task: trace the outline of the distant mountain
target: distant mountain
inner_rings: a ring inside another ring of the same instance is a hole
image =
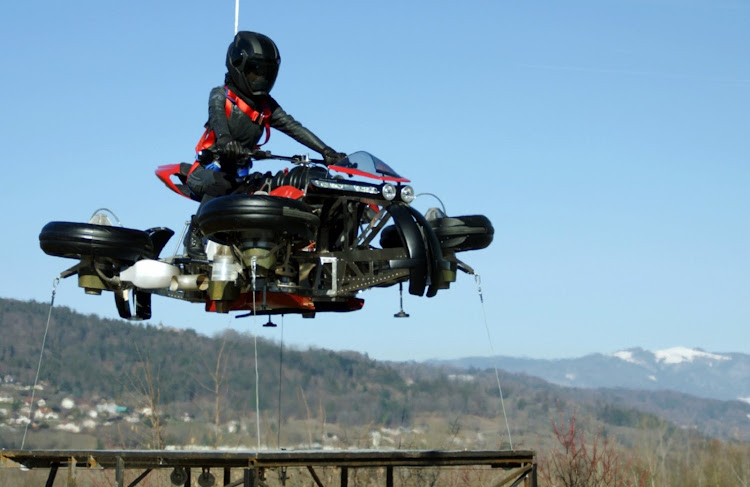
[[[699,349],[676,347],[668,349],[653,351],[636,348],[616,352],[610,355],[592,354],[580,358],[551,360],[507,357],[470,357],[447,361],[433,360],[427,363],[449,365],[466,369],[486,369],[496,367],[509,372],[527,374],[564,387],[588,388],[621,388],[651,391],[676,391],[699,397],[722,400],[740,400],[750,403],[750,355],[738,353],[712,353]]]

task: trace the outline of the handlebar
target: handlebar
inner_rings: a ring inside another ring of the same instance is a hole
[[[283,156],[274,154],[268,151],[258,149],[252,150],[243,149],[240,154],[240,158],[256,160],[269,159],[276,159],[291,162],[295,164],[318,163],[326,165],[326,162],[322,159],[311,159],[306,155]],[[197,161],[206,164],[221,159],[224,155],[222,149],[204,149],[198,153]]]

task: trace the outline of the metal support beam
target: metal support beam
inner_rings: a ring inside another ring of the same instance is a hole
[[[528,485],[529,476],[532,472],[532,467],[528,467],[521,472],[517,473],[518,477],[509,487],[517,487],[522,482],[526,485]],[[535,483],[533,487],[536,487]]]
[[[348,487],[348,467],[341,467],[341,478],[340,487]]]
[[[123,458],[120,456],[116,456],[115,483],[115,487],[125,487],[124,482],[124,474],[125,466]]]
[[[532,471],[532,467],[528,466],[521,471],[514,471],[510,473],[504,477],[493,484],[493,487],[504,487],[512,481],[514,482],[509,486],[512,487],[517,486],[521,480],[526,480],[526,485],[528,485],[528,481],[529,475]],[[535,482],[532,487],[536,487]]]
[[[312,465],[308,465],[307,468],[311,475],[314,481],[318,487],[324,487],[320,479],[316,473]]]
[[[388,466],[386,469],[386,487],[393,487],[394,485],[393,466]]]
[[[244,487],[255,487],[256,483],[256,469],[252,468],[245,468],[244,471]]]
[[[142,481],[152,470],[153,469],[147,469],[142,473],[132,482],[127,486],[129,487],[133,487]]]
[[[53,484],[58,470],[60,465],[59,463],[53,463],[50,467],[50,471],[48,477],[46,485],[46,487],[52,487]]]

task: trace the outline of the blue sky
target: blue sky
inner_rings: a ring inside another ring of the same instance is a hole
[[[462,274],[452,288],[431,299],[404,296],[408,320],[393,319],[399,300],[395,289],[367,291],[365,308],[358,313],[284,318],[285,344],[356,350],[375,358],[401,360],[490,354],[485,319],[497,354],[546,358],[570,357],[640,346],[651,350],[681,345],[717,352],[750,352],[750,137],[750,4],[740,0],[633,0],[507,1],[253,2],[241,1],[239,28],[264,32],[278,43],[283,63],[273,94],[284,108],[340,152],[365,150],[376,154],[413,182],[417,192],[436,193],[452,215],[487,214],[496,228],[495,242],[487,249],[462,255],[480,273],[484,305],[480,303],[474,278]],[[38,232],[49,220],[87,221],[96,208],[109,207],[128,228],[167,226],[179,232],[196,205],[167,191],[152,173],[158,165],[189,160],[206,118],[208,92],[223,81],[225,52],[234,30],[234,1],[180,0],[114,2],[29,0],[0,6],[2,130],[5,154],[2,297],[49,302],[54,277],[74,262],[45,255],[38,246]],[[263,321],[203,313],[202,306],[155,297],[153,322],[212,334],[229,326],[278,340],[282,329],[260,328]],[[112,295],[85,296],[72,278],[59,283],[56,305],[116,318]],[[305,149],[277,132],[267,147],[280,154],[297,154]],[[414,204],[423,212],[437,201],[422,196]]]

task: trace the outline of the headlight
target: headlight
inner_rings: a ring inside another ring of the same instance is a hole
[[[345,182],[332,181],[330,180],[317,179],[310,182],[313,186],[329,190],[376,195],[380,192],[378,186],[374,185],[361,184]]]
[[[393,200],[396,196],[397,192],[395,187],[391,184],[384,184],[382,187],[381,191],[384,198],[389,201]]]
[[[411,186],[407,185],[401,187],[400,196],[402,201],[406,203],[411,203],[415,199],[415,195],[414,190]]]

